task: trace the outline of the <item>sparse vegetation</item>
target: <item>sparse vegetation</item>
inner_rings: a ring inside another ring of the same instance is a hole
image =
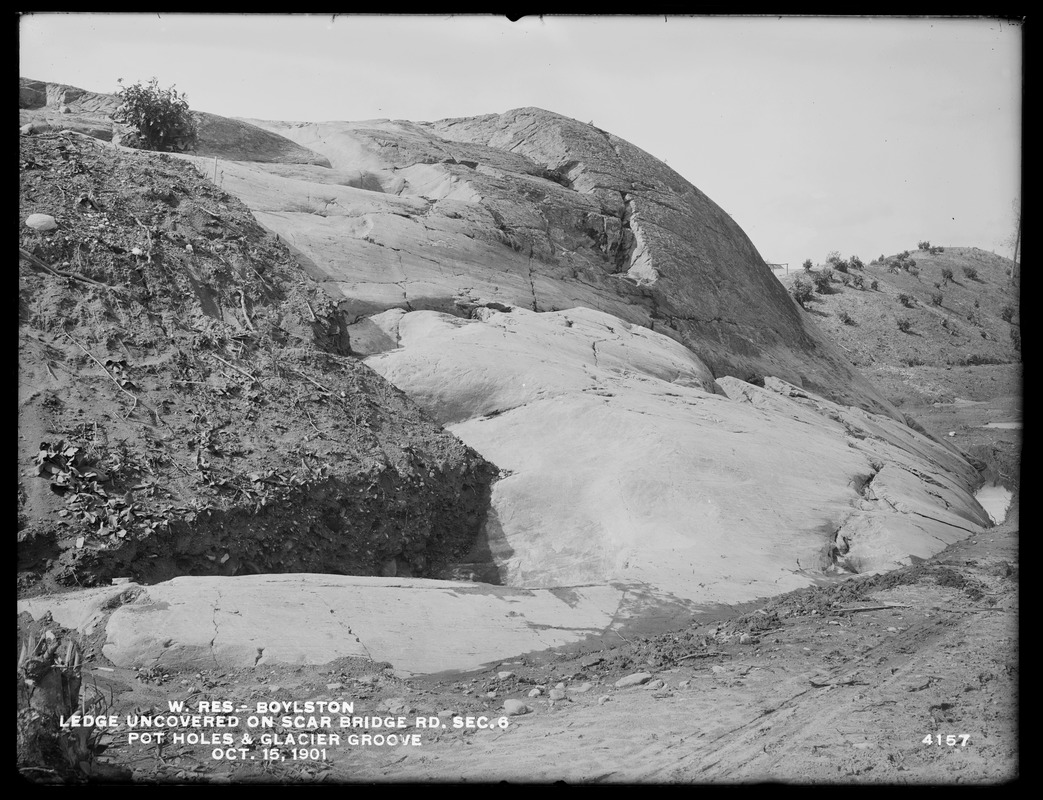
[[[971,266],[963,266],[963,272],[966,277],[971,280],[977,280],[978,276],[977,269]]]
[[[806,303],[810,300],[814,293],[814,288],[811,282],[802,275],[800,275],[794,281],[791,287],[791,292],[794,299],[802,308],[806,308]]]
[[[803,263],[803,270],[806,272],[810,272],[813,267],[813,263],[811,259],[806,259]]]
[[[191,149],[197,141],[197,128],[188,106],[185,93],[180,93],[172,86],[166,89],[160,88],[155,77],[145,86],[139,82],[132,85],[124,86],[122,77],[118,81],[122,87],[115,93],[121,104],[111,116],[115,122],[131,126],[137,132],[131,137],[125,138],[123,143],[140,149],[171,152],[179,152]]]
[[[973,354],[969,356],[953,358],[949,363],[955,366],[971,366],[992,365],[1010,363],[1005,359],[977,354]]]
[[[70,636],[63,638],[48,628],[39,637],[30,632],[22,641],[17,667],[18,678],[17,717],[18,763],[24,769],[33,769],[65,776],[95,776],[100,774],[95,757],[102,749],[101,740],[105,729],[68,720],[78,714],[93,717],[104,714],[108,707],[106,700],[99,692],[82,689],[82,653],[75,639]]]
[[[832,280],[833,272],[830,267],[824,267],[821,271],[814,275],[813,279],[816,292],[823,294],[828,294],[832,292],[830,284]]]
[[[935,355],[925,355],[924,347],[935,346],[939,355],[956,348],[962,357],[998,358],[1006,362],[1019,360],[1009,328],[1019,324],[1017,295],[1003,287],[976,285],[962,280],[962,275],[985,274],[996,257],[971,248],[950,249],[949,254],[934,263],[916,265],[916,250],[896,253],[866,267],[854,254],[847,259],[848,273],[837,269],[838,255],[835,250],[807,276],[820,294],[836,296],[813,299],[807,308],[831,314],[834,319],[832,332],[854,356],[856,365],[865,366],[881,361],[897,364],[914,353],[936,367],[942,363]],[[879,348],[870,355],[865,348],[863,339],[879,342]],[[1008,323],[1006,333],[992,329],[1001,319]],[[929,252],[937,248],[924,241],[918,252]],[[861,295],[848,293],[837,283],[866,293]],[[872,312],[890,304],[891,312]],[[894,324],[907,337],[895,336]],[[922,290],[905,275],[916,278]],[[893,275],[882,274],[887,268]]]
[[[918,249],[931,254],[936,254],[944,252],[944,247],[938,246],[932,246],[929,241],[922,241],[918,243]]]

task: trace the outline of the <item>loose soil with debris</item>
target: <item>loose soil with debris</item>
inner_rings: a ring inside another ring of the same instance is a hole
[[[302,271],[284,244],[258,226],[247,209],[180,160],[160,154],[127,151],[72,133],[20,138],[18,551],[20,594],[91,584],[122,576],[149,583],[180,575],[310,572],[368,575],[441,576],[471,548],[497,469],[432,422],[406,396],[351,356],[345,321],[332,300]],[[54,216],[57,228],[42,234],[21,223],[32,213]]]

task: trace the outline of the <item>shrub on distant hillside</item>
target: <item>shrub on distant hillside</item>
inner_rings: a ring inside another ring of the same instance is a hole
[[[939,254],[944,252],[944,247],[940,246],[934,246],[936,247],[931,247],[929,252],[932,254]]]
[[[894,259],[890,259],[885,262],[888,272],[892,274],[896,274],[900,273],[902,269],[901,262]]]
[[[803,268],[805,272],[810,272],[813,267],[813,263],[811,259],[806,259],[803,263]]]
[[[848,260],[849,265],[853,269],[864,270],[865,266],[861,259],[856,255],[852,255]]]
[[[863,275],[857,274],[852,277],[852,282],[855,288],[861,289],[865,289],[865,281]]]
[[[802,308],[806,308],[806,303],[813,295],[814,291],[812,283],[802,275],[798,275],[791,287],[791,293],[795,300]]]
[[[897,318],[897,327],[903,332],[908,332],[912,326],[912,322],[907,318]]]
[[[911,308],[915,306],[915,300],[910,295],[903,293],[899,294],[897,299],[903,306]]]
[[[161,90],[155,77],[144,87],[140,82],[122,87],[123,79],[119,78],[121,89],[115,93],[121,104],[111,116],[115,122],[129,125],[136,130],[142,149],[161,151],[184,151],[193,147],[197,139],[197,129],[184,95],[172,87]]]
[[[848,262],[844,260],[838,251],[831,251],[827,256],[826,262],[838,271],[847,273],[849,266]]]
[[[942,285],[944,286],[948,283],[953,281],[953,273],[952,269],[947,267],[943,267],[941,271],[942,279]]]
[[[929,241],[922,241],[918,243],[918,249],[924,251],[931,251],[931,245]]]
[[[966,277],[971,280],[977,280],[978,274],[976,268],[971,266],[963,266],[963,272]]]
[[[1001,318],[1006,322],[1012,323],[1016,310],[1013,304],[1008,303],[1003,306],[1000,313]]]
[[[943,296],[941,291],[936,291],[931,293],[931,301],[933,305],[938,306],[942,306]]]
[[[837,315],[838,319],[843,323],[847,325],[854,325],[855,323],[851,316],[847,312],[843,310],[838,310]]]
[[[873,290],[877,290],[878,288],[878,281],[874,279],[874,280],[871,281],[870,285],[870,289]]]
[[[813,280],[816,291],[821,294],[827,294],[831,292],[830,284],[832,279],[833,273],[832,269],[827,266],[813,276]]]

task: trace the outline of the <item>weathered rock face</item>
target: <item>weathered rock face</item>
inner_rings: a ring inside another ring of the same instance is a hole
[[[470,551],[454,548],[410,571],[440,580],[411,581],[397,558],[381,578],[238,575],[180,578],[125,597],[114,613],[106,594],[101,617],[91,602],[33,600],[33,608],[58,607],[73,626],[107,625],[109,658],[124,664],[215,661],[240,666],[278,660],[320,662],[363,651],[410,671],[456,668],[631,626],[668,625],[710,604],[740,602],[806,585],[825,573],[883,570],[931,554],[990,523],[971,493],[977,476],[952,450],[912,430],[800,315],[739,227],[696,188],[643,151],[603,131],[537,108],[442,122],[243,123],[320,157],[310,162],[282,145],[221,162],[214,176],[222,190],[237,194],[335,300],[351,351],[502,473],[485,497],[462,484],[458,493],[483,506],[482,534]],[[412,456],[411,484],[426,485],[427,452]],[[510,586],[468,588],[446,579],[465,574]],[[340,442],[336,419],[320,419],[314,432]],[[290,568],[308,572],[328,552],[320,549]],[[335,398],[326,374],[302,378]],[[214,158],[183,154],[209,175]],[[229,295],[228,307],[248,316],[245,299]],[[331,648],[341,626],[358,637]],[[397,543],[381,556],[415,556]],[[308,520],[309,533],[323,538],[322,520]],[[374,431],[393,429],[396,419],[380,417]],[[215,638],[215,619],[236,616]]]
[[[38,598],[19,605],[37,617],[47,609],[61,624],[87,631],[105,629],[105,657],[122,666],[217,664],[224,667],[293,663],[322,663],[347,654],[387,660],[404,673],[467,669],[520,653],[610,634],[666,629],[715,604],[745,601],[803,586],[824,572],[880,570],[927,556],[989,523],[965,487],[973,480],[973,470],[943,447],[887,417],[832,403],[769,376],[763,388],[729,377],[713,383],[705,366],[675,341],[600,312],[579,308],[542,314],[484,309],[472,321],[432,311],[388,311],[371,321],[389,348],[366,361],[447,423],[452,432],[504,468],[506,475],[493,486],[483,548],[463,557],[480,574],[482,564],[511,586],[315,575],[188,577],[149,587],[113,587],[75,598]]]
[[[150,587],[127,584],[20,602],[17,608],[39,618],[48,610],[56,621],[73,629],[92,633],[105,632],[104,656],[118,666],[266,667],[277,663],[322,664],[348,655],[391,662],[399,672],[416,673],[471,669],[488,662],[525,652],[575,643],[591,635],[621,629],[619,607],[626,592],[610,586],[578,587],[570,591],[530,590],[471,583],[308,574],[243,576],[237,578],[183,577]]]
[[[581,308],[549,313],[482,309],[473,321],[435,312],[389,312],[375,320],[394,347],[365,361],[412,397],[460,438],[510,474],[494,485],[485,536],[500,577],[512,586],[545,587],[605,583],[642,584],[666,596],[695,603],[738,602],[803,585],[806,571],[881,570],[907,563],[910,555],[924,557],[990,523],[968,490],[974,471],[945,447],[886,416],[839,405],[769,376],[763,388],[730,377],[712,381],[708,369],[685,349],[665,337],[600,312]]]
[[[253,121],[328,157],[336,172],[280,170],[277,176],[257,166],[228,172],[226,187],[242,196],[265,225],[281,234],[324,270],[350,310],[362,317],[391,307],[456,311],[480,300],[497,299],[543,312],[585,305],[668,335],[696,352],[716,376],[759,377],[772,374],[840,401],[890,413],[890,407],[800,315],[742,230],[710,199],[659,160],[614,135],[550,112],[528,107],[503,114],[436,122],[284,123]]]

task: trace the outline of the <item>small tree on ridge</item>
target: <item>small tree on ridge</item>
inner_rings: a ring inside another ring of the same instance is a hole
[[[112,115],[114,121],[134,128],[140,140],[140,149],[163,151],[184,151],[192,148],[197,141],[197,128],[188,106],[185,94],[179,92],[172,86],[166,90],[160,88],[155,77],[145,86],[139,82],[132,85],[124,86],[122,77],[117,81],[122,86],[115,96],[120,100],[120,105]]]

